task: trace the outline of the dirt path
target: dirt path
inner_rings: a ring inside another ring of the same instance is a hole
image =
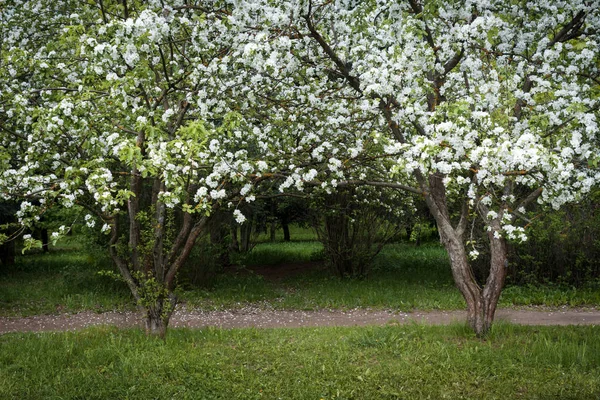
[[[390,323],[403,323],[447,324],[458,321],[464,321],[466,317],[465,311],[429,311],[405,313],[382,310],[371,310],[359,309],[346,311],[334,310],[306,311],[273,311],[249,307],[238,310],[213,312],[192,310],[177,310],[171,320],[170,326],[196,328],[211,326],[225,328],[245,328],[249,327],[264,328],[286,327],[351,326],[382,325]],[[132,312],[110,312],[104,313],[83,312],[75,314],[44,315],[20,318],[16,317],[0,317],[0,334],[12,332],[65,331],[75,330],[98,325],[112,325],[120,327],[129,327],[142,326],[140,315]],[[600,310],[580,309],[539,310],[533,309],[519,310],[515,309],[499,309],[496,314],[496,319],[524,325],[600,325]]]

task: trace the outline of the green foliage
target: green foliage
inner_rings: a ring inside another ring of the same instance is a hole
[[[152,308],[159,304],[163,304],[163,301],[169,297],[169,292],[165,285],[157,281],[157,279],[149,273],[144,273],[140,271],[136,271],[133,276],[138,285],[138,294],[140,297],[137,304],[147,310]],[[165,302],[161,311],[162,316],[169,315],[173,309],[170,302]]]
[[[42,241],[36,239],[30,238],[26,238],[23,242],[22,254],[33,249],[41,249],[42,247]]]
[[[600,327],[522,327],[498,323],[485,341],[476,338],[462,326],[428,327],[420,325],[350,328],[239,330],[204,329],[200,330],[171,329],[166,342],[146,338],[140,330],[119,330],[107,327],[90,329],[75,333],[9,334],[0,337],[0,397],[7,399],[74,398],[99,399],[127,398],[132,399],[261,399],[445,399],[551,399],[596,399],[600,394]]]
[[[511,272],[509,276],[509,282],[523,284],[553,283],[581,287],[595,283],[600,283],[600,191],[577,204],[569,205],[558,211],[549,211],[534,220],[528,231],[529,241],[513,247]]]
[[[237,260],[233,259],[235,264],[247,266],[272,265],[300,262],[319,261],[324,260],[323,247],[321,243],[314,241],[305,241],[303,242],[260,243],[252,249],[252,251],[243,255],[239,255]]]
[[[428,222],[416,222],[410,231],[409,240],[410,242],[414,242],[418,244],[422,242],[426,242],[431,241],[435,239],[439,239],[437,228],[435,225]]]
[[[311,227],[300,225],[294,223],[289,225],[289,229],[290,235],[292,242],[310,242],[318,240],[315,230]],[[270,238],[268,232],[265,232],[257,235],[256,240],[257,243],[269,242]],[[275,242],[280,242],[284,241],[283,230],[278,228],[275,233]]]

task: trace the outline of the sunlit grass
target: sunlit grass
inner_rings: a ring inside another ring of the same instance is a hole
[[[302,242],[291,242],[261,243],[257,244],[249,253],[240,255],[235,259],[236,263],[242,266],[250,266],[271,265],[300,262],[319,261],[323,261],[323,247],[320,242],[312,241],[304,241]]]
[[[299,226],[295,224],[289,224],[290,237],[291,241],[295,242],[310,241],[316,241],[317,237],[316,233],[314,229],[310,227]],[[267,231],[258,235],[255,239],[256,242],[261,243],[270,242],[270,235]],[[275,237],[275,242],[282,242],[284,239],[284,235],[283,230],[280,228],[276,230]]]

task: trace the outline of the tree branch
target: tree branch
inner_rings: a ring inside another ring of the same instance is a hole
[[[190,231],[181,252],[174,262],[170,265],[165,278],[165,284],[169,292],[173,290],[174,279],[177,272],[187,259],[197,239],[203,232],[208,221],[208,217],[204,216],[197,222],[196,222]]]
[[[138,287],[124,259],[119,256],[116,248],[119,237],[119,231],[118,216],[112,216],[110,221],[111,231],[111,238],[109,244],[109,250],[111,258],[118,268],[122,276],[129,288],[136,301],[140,301],[140,296],[138,291]]]
[[[336,65],[342,75],[357,92],[362,93],[360,86],[360,82],[358,78],[350,74],[351,70],[351,66],[342,60],[322,37],[313,24],[310,13],[312,9],[312,1],[309,7],[309,12],[304,17],[311,35],[318,43],[327,55]]]
[[[426,196],[428,193],[420,189],[405,185],[397,183],[378,181],[356,180],[350,180],[346,181],[340,182],[336,186],[369,186],[384,187],[403,190],[420,195]]]
[[[584,25],[586,15],[584,11],[581,11],[573,17],[573,19],[558,32],[548,46],[551,47],[558,42],[563,42],[574,38],[580,35],[582,33],[578,30]]]

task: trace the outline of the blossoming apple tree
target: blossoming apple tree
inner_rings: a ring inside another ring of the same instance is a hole
[[[2,130],[0,153],[0,197],[22,199],[19,216],[23,224],[31,223],[51,204],[80,205],[90,211],[85,220],[110,234],[112,258],[145,313],[148,332],[163,334],[176,301],[173,291],[175,276],[215,208],[231,208],[240,223],[245,218],[236,205],[253,199],[266,179],[274,181],[282,193],[317,188],[329,193],[348,185],[384,186],[422,195],[436,220],[442,241],[448,252],[455,281],[467,303],[469,325],[480,335],[490,328],[506,273],[508,240],[526,240],[527,206],[535,201],[556,206],[577,199],[598,181],[599,40],[600,8],[596,0],[508,2],[502,1],[375,1],[311,0],[183,1],[114,1],[64,2],[12,0],[1,18],[0,119]],[[471,235],[474,222],[485,224],[491,257],[489,277],[482,288],[474,278],[469,257],[475,257],[483,241]]]
[[[2,10],[2,99],[0,117],[2,122],[0,195],[2,199],[20,199],[21,207],[17,214],[23,225],[33,224],[49,207],[58,204],[67,207],[78,205],[86,209],[85,222],[109,234],[111,257],[144,313],[148,332],[163,336],[176,302],[173,292],[177,272],[187,258],[197,238],[204,233],[209,214],[217,208],[230,208],[240,223],[245,218],[236,208],[240,201],[252,201],[251,186],[260,177],[266,160],[249,161],[248,150],[255,142],[243,134],[243,122],[239,114],[219,100],[219,85],[209,89],[202,84],[203,77],[221,64],[219,60],[228,51],[212,40],[224,28],[219,5],[209,1],[206,8],[188,7],[182,1],[166,7],[162,2],[112,1],[73,2],[34,1],[13,1]],[[65,233],[66,227],[53,234],[55,238]],[[212,120],[202,120],[209,109]],[[33,244],[32,238],[25,238],[28,246]]]
[[[329,165],[326,174],[306,176],[302,169],[289,173],[281,189],[305,184],[307,179],[331,188],[340,183],[385,185],[421,194],[437,222],[441,240],[449,254],[454,279],[467,304],[469,325],[481,336],[490,329],[507,272],[507,241],[526,241],[526,226],[530,219],[527,207],[534,201],[555,207],[578,199],[600,180],[597,164],[599,149],[598,110],[600,106],[600,7],[598,1],[435,1],[266,1],[242,1],[228,20],[237,30],[234,54],[236,69],[256,71],[246,86],[237,90],[254,104],[241,103],[243,113],[262,101],[270,118],[261,121],[266,131],[277,121],[281,137],[296,138],[284,151],[308,156],[300,166],[325,158]],[[483,287],[475,280],[470,261],[487,241],[490,253],[489,275]],[[488,240],[471,236],[475,222],[485,225]],[[356,162],[357,158],[383,160],[377,165]]]

